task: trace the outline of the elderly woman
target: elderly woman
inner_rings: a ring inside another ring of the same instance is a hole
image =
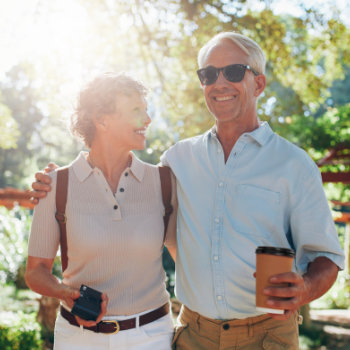
[[[69,166],[68,193],[66,211],[67,221],[68,264],[61,283],[51,272],[54,259],[58,249],[60,232],[55,217],[56,206],[55,202],[56,172],[50,173],[52,189],[40,202],[35,209],[29,243],[26,280],[29,287],[40,294],[61,299],[61,308],[55,327],[54,349],[85,349],[170,349],[173,332],[173,324],[169,309],[169,295],[166,290],[162,258],[164,230],[163,215],[164,210],[158,167],[140,161],[131,151],[144,149],[147,129],[151,121],[147,113],[146,90],[143,85],[126,75],[109,73],[96,77],[80,94],[76,113],[72,116],[71,125],[73,133],[81,137],[90,151],[81,153]],[[96,321],[86,321],[72,314],[71,310],[78,296],[81,283],[102,292],[101,312]],[[170,218],[165,244],[174,256],[176,211]],[[108,321],[118,322],[124,325],[117,334]],[[172,203],[176,209],[176,194],[174,181],[172,178]]]

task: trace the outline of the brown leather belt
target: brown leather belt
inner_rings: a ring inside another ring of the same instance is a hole
[[[99,333],[110,333],[108,334],[117,333],[120,331],[129,329],[136,328],[136,318],[132,318],[128,319],[119,321],[115,320],[107,320],[99,322],[96,326],[90,327],[84,327],[84,329],[90,330]],[[169,313],[169,302],[159,308],[143,315],[139,316],[139,326],[142,326],[152,322],[164,316]],[[76,326],[80,326],[76,320],[75,316],[70,312],[61,306],[60,308],[60,312],[63,318],[64,318],[72,325]]]

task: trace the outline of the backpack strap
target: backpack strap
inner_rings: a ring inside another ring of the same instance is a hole
[[[164,225],[164,231],[163,244],[165,241],[166,237],[166,233],[170,216],[173,211],[173,207],[171,204],[172,189],[171,184],[171,175],[170,168],[166,166],[159,166],[158,169],[159,169],[160,179],[161,183],[162,197],[164,208],[164,213],[163,217]]]
[[[56,212],[55,217],[59,225],[60,231],[60,241],[61,253],[62,273],[66,269],[68,264],[67,245],[66,220],[66,214],[65,216],[67,198],[68,186],[68,167],[65,167],[58,170],[57,173],[56,196]]]

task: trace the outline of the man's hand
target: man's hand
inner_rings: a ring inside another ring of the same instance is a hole
[[[308,302],[308,295],[310,288],[308,284],[308,279],[304,279],[301,275],[293,272],[289,272],[285,273],[272,276],[269,281],[272,284],[285,284],[285,287],[278,286],[274,287],[266,287],[264,290],[264,294],[269,296],[269,297],[266,303],[268,307],[285,310],[284,314],[269,314],[272,318],[280,320],[286,320],[291,316],[293,312],[298,310],[300,307]]]
[[[31,202],[35,205],[39,203],[40,198],[42,198],[46,197],[47,192],[51,191],[51,185],[50,187],[51,179],[47,174],[59,167],[57,165],[53,163],[49,163],[47,167],[43,171],[35,173],[35,177],[36,181],[32,183],[32,187],[33,191],[30,192],[31,198]]]
[[[283,320],[288,319],[293,312],[297,310],[302,306],[322,296],[333,284],[337,277],[339,267],[326,257],[318,257],[309,264],[307,272],[302,276],[293,272],[289,272],[272,276],[270,278],[269,282],[272,284],[286,284],[285,287],[278,286],[274,287],[266,287],[264,290],[264,294],[269,296],[267,303],[267,306],[274,308],[286,310],[283,315],[274,314],[270,314],[270,316],[276,319]]]

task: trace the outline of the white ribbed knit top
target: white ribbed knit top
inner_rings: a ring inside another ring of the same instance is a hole
[[[82,152],[71,164],[69,170],[69,181],[66,213],[67,219],[68,266],[63,275],[63,283],[77,288],[84,284],[107,294],[109,299],[106,315],[128,315],[159,307],[170,299],[165,286],[165,273],[162,266],[162,250],[164,229],[163,218],[164,207],[162,202],[159,172],[157,167],[143,162],[133,155],[131,167],[125,170],[120,179],[117,191],[113,194],[102,172],[97,168],[91,168],[86,159],[86,155]],[[56,206],[55,202],[56,182],[56,172],[52,172],[52,190],[35,208],[29,242],[28,255],[45,258],[55,258],[59,245],[59,228],[55,218]],[[169,219],[166,245],[173,247],[176,243],[176,211]],[[176,208],[176,190],[174,180],[172,186],[172,203]]]

